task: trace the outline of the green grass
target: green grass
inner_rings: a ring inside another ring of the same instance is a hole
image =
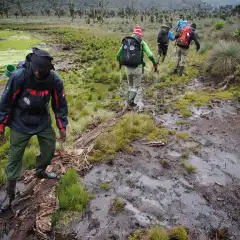
[[[225,23],[221,21],[217,21],[219,22],[216,22],[214,26],[215,30],[219,30],[223,29],[223,28],[225,24]]]
[[[207,105],[211,105],[211,100],[214,99],[221,100],[225,100],[232,99],[233,97],[233,93],[231,90],[223,91],[210,89],[212,90],[204,90],[206,91],[200,90],[186,92],[184,96],[178,99],[173,105],[173,109],[179,111],[180,114],[184,117],[188,117],[192,116],[192,112],[190,110],[191,107],[199,107]]]
[[[142,114],[133,113],[129,113],[124,116],[125,117],[115,125],[110,132],[105,133],[98,137],[95,144],[92,155],[88,158],[92,162],[99,162],[104,160],[108,160],[114,157],[115,153],[119,151],[131,151],[130,145],[131,141],[138,139],[145,136],[149,136],[151,138],[165,139],[166,132],[165,130],[161,131],[160,129],[156,127],[153,120],[150,116]]]
[[[74,169],[70,169],[61,179],[58,186],[56,190],[56,193],[58,197],[60,206],[60,209],[65,210],[72,210],[83,211],[87,205],[91,197],[91,196],[85,189],[81,182],[76,170]]]
[[[31,147],[26,148],[23,159],[23,164],[24,168],[28,169],[32,169],[35,168],[36,164],[36,156],[38,155],[39,151],[39,149],[34,146],[29,146]]]
[[[187,133],[189,132],[177,132],[176,134],[177,138],[178,138],[185,141],[189,140],[191,138],[189,134]]]
[[[108,183],[101,183],[100,186],[100,188],[106,190],[106,191],[110,189],[110,184]]]
[[[172,228],[172,229],[168,231],[168,234],[170,239],[179,240],[188,240],[189,238],[188,239],[188,234],[186,230],[183,226],[178,226],[174,228]]]
[[[169,166],[169,164],[167,160],[163,159],[162,161],[161,159],[161,164],[163,167],[164,168],[168,168]]]
[[[119,213],[123,211],[124,209],[125,204],[121,198],[117,197],[113,199],[113,202],[111,207],[111,211],[114,213]]]
[[[196,167],[195,167],[191,164],[185,161],[184,160],[181,164],[181,165],[189,174],[194,173],[198,172],[197,171]]]
[[[214,48],[208,60],[210,73],[214,76],[221,78],[221,79],[229,75],[234,73],[236,71],[237,67],[240,63],[240,46],[239,42],[234,42],[230,41],[228,42],[224,41],[220,41]]]
[[[186,152],[182,152],[181,158],[182,157],[184,159],[188,159],[189,158],[189,154]]]
[[[8,160],[6,159],[1,159],[0,162],[0,185],[6,182],[6,179],[5,168]]]
[[[156,226],[149,230],[149,240],[168,240],[168,235],[166,231],[162,228],[158,226]]]

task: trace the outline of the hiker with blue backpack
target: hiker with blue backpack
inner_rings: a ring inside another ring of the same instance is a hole
[[[182,31],[175,36],[176,40],[177,50],[177,61],[174,69],[174,73],[180,75],[178,76],[183,76],[184,67],[186,62],[188,52],[191,42],[194,41],[196,46],[196,52],[198,52],[200,48],[200,44],[196,36],[195,32],[196,28],[196,24],[194,22],[191,26],[187,26],[182,29]]]
[[[40,154],[36,159],[36,177],[41,178],[54,179],[58,176],[55,173],[46,171],[48,165],[50,165],[55,152],[56,138],[55,132],[52,126],[51,121],[49,106],[50,99],[52,99],[52,109],[55,114],[56,124],[59,129],[61,142],[66,140],[66,128],[68,124],[68,109],[64,91],[63,83],[60,77],[53,71],[54,67],[52,63],[53,59],[48,52],[33,47],[33,52],[27,55],[25,62],[20,63],[17,70],[12,72],[8,81],[4,92],[0,101],[0,142],[4,142],[4,130],[7,125],[10,129],[10,148],[8,162],[5,170],[7,178],[7,184],[6,195],[1,205],[1,211],[7,210],[10,206],[15,197],[15,192],[17,179],[21,176],[22,160],[24,152],[32,136],[37,135],[40,148]]]
[[[133,35],[125,37],[122,41],[122,44],[117,54],[117,60],[121,66],[125,66],[129,89],[128,90],[128,106],[130,109],[138,105],[140,112],[143,106],[141,94],[141,88],[142,76],[144,72],[145,63],[144,60],[144,52],[148,56],[152,63],[156,72],[157,68],[157,63],[148,45],[142,38],[143,34],[142,29],[138,26],[134,27]],[[138,93],[138,100],[135,99]]]
[[[174,41],[175,39],[175,38],[174,34],[170,31],[170,27],[166,25],[162,25],[159,33],[157,38],[158,50],[158,63],[162,55],[162,61],[163,63],[167,54],[168,48],[169,40]]]

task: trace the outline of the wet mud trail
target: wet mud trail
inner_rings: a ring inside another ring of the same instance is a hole
[[[217,102],[212,108],[206,107],[195,109],[195,114],[183,125],[176,125],[179,117],[175,115],[165,114],[158,117],[165,126],[178,131],[187,131],[192,139],[178,141],[172,136],[165,146],[155,147],[146,146],[141,140],[131,144],[135,152],[131,154],[120,152],[113,161],[96,166],[83,178],[83,182],[89,191],[94,193],[95,198],[90,203],[87,211],[76,220],[72,222],[66,233],[74,232],[77,239],[128,239],[129,234],[140,228],[158,224],[168,228],[178,225],[183,225],[189,229],[190,239],[195,240],[211,239],[210,236],[213,230],[222,227],[227,228],[230,235],[229,239],[240,240],[240,194],[240,111],[239,107],[231,102]],[[196,169],[196,173],[189,174],[181,165],[183,158],[183,152],[187,152],[189,161]],[[124,204],[123,210],[118,213],[111,212],[115,198],[121,199]],[[106,189],[101,188],[102,183],[107,183],[110,187]],[[163,166],[163,160],[168,163]]]

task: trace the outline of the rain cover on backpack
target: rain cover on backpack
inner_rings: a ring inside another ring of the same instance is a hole
[[[189,42],[190,36],[192,33],[192,28],[189,26],[187,26],[183,28],[179,37],[177,40],[177,45],[181,47],[189,47]]]
[[[141,44],[142,40],[136,36],[127,36],[129,37],[125,37],[122,41],[123,48],[121,57],[120,61],[121,65],[123,65],[131,67],[136,67],[143,63],[142,49]]]

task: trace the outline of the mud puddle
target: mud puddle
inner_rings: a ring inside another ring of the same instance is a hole
[[[169,142],[166,146],[154,148],[148,147],[138,142],[131,144],[135,150],[133,154],[119,153],[113,164],[101,164],[93,168],[82,180],[88,190],[94,193],[95,199],[90,202],[89,207],[85,214],[79,216],[78,220],[73,222],[65,232],[75,232],[78,239],[127,239],[129,234],[134,230],[143,227],[159,224],[167,228],[181,224],[190,229],[190,239],[207,239],[212,230],[223,226],[228,228],[232,240],[240,239],[240,200],[239,196],[240,188],[240,133],[239,110],[234,106],[228,103],[215,106],[211,109],[205,108],[201,109],[201,114],[197,114],[187,120],[188,124],[179,126],[173,121],[174,117],[167,121],[167,115],[158,117],[170,127],[187,131],[193,139],[192,141]],[[189,153],[188,160],[198,171],[194,174],[188,174],[181,166],[183,150]],[[114,215],[111,211],[115,197],[122,199],[124,206],[124,210]],[[100,187],[103,182],[109,184],[109,189],[105,190]],[[164,158],[168,163],[168,168],[164,168],[161,163]]]

